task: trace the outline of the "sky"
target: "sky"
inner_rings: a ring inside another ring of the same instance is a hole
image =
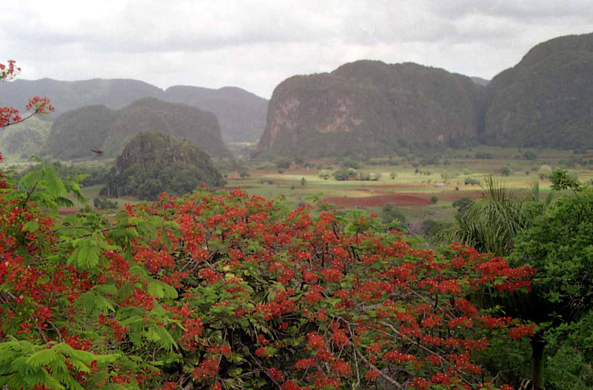
[[[22,69],[21,79],[53,78],[59,80],[79,80],[95,78],[130,78],[142,80],[163,88],[175,85],[192,85],[213,88],[237,86],[269,99],[275,87],[292,75],[329,72],[345,63],[362,59],[381,60],[388,63],[413,62],[467,75],[490,79],[499,72],[518,63],[530,48],[539,43],[558,36],[593,32],[593,0],[264,0],[75,0],[21,0],[3,3],[0,12],[0,41],[1,63],[14,58]]]

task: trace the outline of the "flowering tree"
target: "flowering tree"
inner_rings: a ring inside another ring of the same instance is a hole
[[[532,334],[534,327],[478,309],[471,301],[482,294],[501,294],[528,287],[532,267],[511,268],[503,259],[482,255],[466,246],[454,245],[446,256],[412,248],[398,232],[382,233],[376,218],[343,220],[326,211],[314,219],[305,206],[288,212],[282,202],[277,203],[236,191],[229,193],[199,192],[189,198],[175,199],[164,196],[153,205],[129,206],[117,215],[114,225],[106,225],[88,215],[68,216],[60,224],[29,203],[27,208],[4,197],[1,202],[0,333],[0,384],[16,389],[91,388],[252,388],[311,389],[366,388],[375,381],[397,388],[494,388],[503,384],[488,384],[488,375],[476,361],[475,354],[489,348],[491,337],[512,341]]]
[[[495,382],[496,375],[480,365],[479,354],[496,344],[511,343],[533,334],[534,327],[475,305],[478,300],[529,288],[534,269],[528,265],[512,269],[504,259],[480,254],[468,246],[454,245],[443,255],[415,248],[397,231],[387,231],[376,217],[366,218],[355,213],[345,219],[330,212],[312,213],[309,206],[289,210],[282,200],[274,202],[239,191],[214,193],[205,188],[188,197],[177,199],[163,194],[155,204],[128,206],[110,223],[92,213],[53,218],[47,213],[67,201],[68,192],[81,198],[77,182],[61,180],[50,168],[24,176],[16,187],[9,177],[2,177],[0,192],[0,387],[11,389],[240,389],[273,388],[285,390],[392,388],[433,389],[512,389],[509,385]],[[5,79],[15,74],[14,64],[2,68]],[[4,127],[22,120],[10,114],[3,123]]]
[[[48,98],[43,98],[35,96],[29,100],[26,109],[33,112],[28,116],[23,118],[19,115],[19,111],[12,107],[0,107],[0,128],[2,128],[22,122],[37,114],[47,114],[55,111]],[[16,62],[12,60],[8,60],[6,65],[0,63],[0,81],[8,81],[12,80],[20,73],[21,69],[16,66]]]

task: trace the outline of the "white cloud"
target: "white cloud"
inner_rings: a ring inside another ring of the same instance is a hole
[[[412,61],[457,72],[490,78],[500,71],[517,63],[532,45],[560,35],[591,32],[593,13],[588,0],[498,0],[486,1],[464,0],[414,0],[221,0],[217,1],[179,0],[158,1],[152,0],[53,1],[25,0],[4,5],[0,18],[0,45],[5,56],[18,60],[23,69],[23,78],[32,79],[46,77],[65,80],[120,77],[140,79],[162,87],[178,84],[195,85],[216,88],[228,85],[235,85],[269,98],[276,85],[291,75],[331,71],[345,62],[366,58],[395,62]]]

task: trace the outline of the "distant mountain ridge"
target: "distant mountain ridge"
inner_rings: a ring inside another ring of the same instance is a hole
[[[13,106],[23,111],[28,99],[33,96],[45,96],[50,98],[56,110],[54,117],[65,112],[92,105],[102,105],[111,109],[121,109],[135,101],[147,97],[151,97],[166,101],[188,104],[214,113],[219,120],[225,142],[256,142],[264,128],[268,100],[236,87],[226,87],[215,89],[187,86],[174,86],[164,90],[145,82],[131,79],[95,79],[80,81],[60,81],[46,78],[32,81],[19,79],[0,85],[0,106]]]
[[[218,121],[214,114],[186,104],[168,102],[152,98],[142,98],[119,110],[114,110],[101,105],[87,106],[61,114],[53,124],[46,143],[40,154],[49,155],[61,159],[87,158],[92,155],[91,149],[100,149],[106,157],[115,157],[122,151],[124,146],[132,137],[141,132],[154,131],[167,135],[186,138],[195,142],[200,148],[216,157],[229,157],[230,153],[223,142]]]

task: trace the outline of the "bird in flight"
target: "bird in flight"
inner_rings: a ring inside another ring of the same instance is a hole
[[[98,155],[102,155],[103,153],[103,151],[99,150],[101,149],[95,148],[90,150],[92,151],[92,152]]]

